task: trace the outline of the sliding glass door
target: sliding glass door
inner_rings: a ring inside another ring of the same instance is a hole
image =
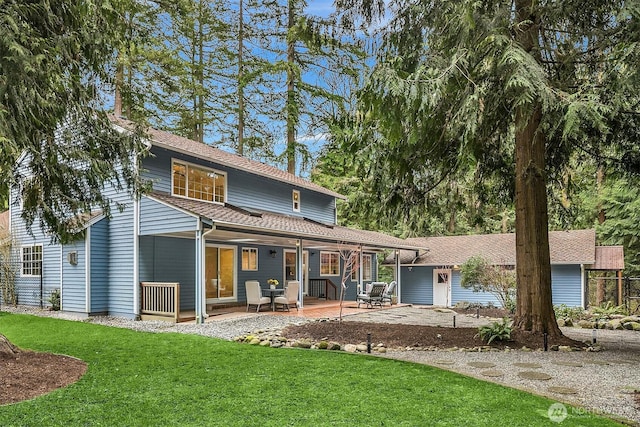
[[[228,300],[237,300],[237,290],[235,264],[236,251],[235,247],[227,247],[207,245],[205,251],[205,283],[206,303],[213,303]]]

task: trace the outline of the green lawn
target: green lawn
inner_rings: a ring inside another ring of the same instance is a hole
[[[89,364],[88,373],[76,384],[30,401],[0,407],[0,425],[5,426],[217,426],[281,426],[285,425],[448,426],[515,426],[556,425],[547,418],[547,410],[554,401],[427,366],[367,356],[317,350],[266,348],[189,335],[143,333],[85,323],[0,313],[0,331],[19,347],[71,355],[85,360]],[[569,416],[560,426],[594,426],[617,425],[611,421],[569,409]]]

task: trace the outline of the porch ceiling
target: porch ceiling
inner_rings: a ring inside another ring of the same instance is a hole
[[[156,199],[166,204],[194,214],[211,223],[215,230],[209,234],[212,238],[235,243],[252,243],[265,245],[294,246],[299,238],[305,248],[332,249],[348,246],[361,246],[366,250],[373,251],[387,249],[419,250],[424,248],[419,245],[412,244],[400,239],[382,233],[348,228],[329,224],[325,224],[299,217],[278,214],[262,211],[258,212],[235,207],[171,196],[165,193],[154,192],[149,197]]]

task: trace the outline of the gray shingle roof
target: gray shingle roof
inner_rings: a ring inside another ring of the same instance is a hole
[[[300,177],[261,162],[253,160],[183,137],[167,132],[151,128],[147,128],[146,132],[148,137],[153,145],[211,161],[227,167],[249,172],[298,187],[314,191],[345,200],[345,196]],[[112,122],[126,129],[131,128],[132,123],[124,119],[111,116]]]
[[[204,218],[210,219],[219,226],[226,225],[239,231],[256,232],[268,232],[308,239],[339,243],[360,244],[371,247],[382,248],[420,248],[404,240],[378,232],[355,229],[334,225],[326,225],[300,217],[283,215],[267,212],[248,211],[230,206],[172,196],[165,193],[153,192],[150,197]]]
[[[496,265],[515,265],[516,260],[515,247],[515,234],[489,234],[487,235],[471,235],[432,237],[407,239],[408,243],[428,248],[428,252],[421,251],[416,258],[416,252],[406,251],[400,251],[400,264],[447,265],[461,265],[471,257],[481,255]],[[549,232],[550,255],[552,264],[593,264],[595,260],[595,229],[587,230],[557,231]]]

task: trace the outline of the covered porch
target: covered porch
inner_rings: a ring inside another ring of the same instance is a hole
[[[398,253],[399,249],[419,250],[402,240],[384,234],[317,222],[305,218],[251,211],[226,205],[218,205],[154,193],[141,203],[139,242],[139,316],[144,319],[155,316],[181,322],[192,318],[199,323],[221,311],[244,311],[246,307],[245,281],[258,280],[262,289],[268,288],[267,280],[276,279],[281,287],[293,280],[301,282],[298,303],[302,313],[320,304],[324,307],[329,307],[340,299],[341,283],[345,283],[345,306],[355,302],[356,295],[367,283],[378,280],[377,253]],[[398,282],[397,299],[401,303],[401,278],[397,275],[393,279]]]
[[[327,319],[338,318],[340,315],[340,302],[332,300],[321,300],[314,298],[305,298],[304,307],[299,310],[281,311],[262,310],[258,313],[252,310],[248,313],[269,316],[278,316],[297,317],[309,319]],[[204,322],[210,322],[241,317],[245,317],[247,314],[245,305],[236,305],[227,307],[213,306],[208,309]],[[406,304],[402,304],[386,305],[382,307],[368,308],[363,305],[359,309],[355,301],[344,301],[342,309],[342,316],[348,316],[369,311],[382,310],[387,310],[400,307],[409,306]],[[181,322],[195,322],[195,311],[181,313]]]

